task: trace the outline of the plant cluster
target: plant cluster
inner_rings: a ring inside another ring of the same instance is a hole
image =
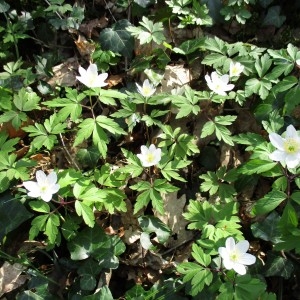
[[[177,42],[167,34],[168,23],[175,22],[180,30],[195,26],[211,26],[215,21],[212,7],[219,5],[219,1],[164,1],[168,9],[162,16],[138,16],[137,9],[158,9],[152,1],[135,1],[129,5],[140,21],[135,24],[124,18],[116,19],[126,4],[119,2],[106,9],[110,12],[113,23],[100,31],[96,38],[83,38],[80,29],[85,19],[94,10],[92,6],[71,5],[63,0],[36,1],[37,6],[20,12],[5,1],[0,0],[0,34],[2,71],[0,75],[0,247],[0,259],[11,264],[21,264],[28,280],[15,292],[16,299],[112,299],[120,297],[127,299],[262,299],[267,300],[280,299],[276,290],[267,285],[270,277],[281,281],[298,277],[299,243],[300,182],[299,178],[300,156],[299,110],[300,98],[299,80],[300,50],[292,42],[280,49],[264,48],[241,41],[229,43],[217,37],[204,34]],[[122,296],[117,294],[103,274],[114,276],[131,258],[129,250],[140,248],[143,258],[139,265],[145,274],[152,265],[145,263],[145,255],[160,258],[160,277],[149,285],[150,279],[125,286]],[[63,71],[72,78],[66,84],[49,81],[56,75],[53,67],[67,59],[68,44],[59,49],[41,34],[48,29],[54,35],[74,37],[79,63],[73,61],[69,71]],[[266,8],[267,19],[274,1],[230,1],[224,3],[220,13],[230,22],[234,16],[241,25],[251,18],[251,5]],[[201,71],[187,84],[165,87],[166,70],[174,57],[179,57],[190,69],[199,65]],[[171,206],[178,207],[180,194],[186,195],[186,203],[177,216],[185,220],[187,228],[175,233],[164,217],[170,213],[166,198],[174,195]],[[22,40],[31,40],[47,51],[33,54],[29,62],[21,54]],[[173,248],[168,243],[172,236],[192,232],[192,238]],[[40,255],[52,265],[52,273],[44,271],[38,261]],[[121,84],[114,84],[113,77],[121,76]],[[181,261],[177,256],[180,251],[187,253]],[[113,219],[121,220],[122,225],[115,225]],[[125,79],[119,74],[120,70],[126,73]],[[25,247],[26,241],[31,244],[31,249]]]

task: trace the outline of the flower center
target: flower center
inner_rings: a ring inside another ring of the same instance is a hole
[[[43,194],[44,193],[48,190],[48,186],[44,185],[45,186],[40,186],[40,190]]]
[[[234,75],[238,74],[239,71],[238,71],[237,67],[233,67],[232,72],[233,76]]]
[[[151,94],[151,89],[148,87],[143,87],[143,92],[144,96],[147,96]]]
[[[284,141],[284,148],[285,152],[290,153],[288,154],[293,154],[298,152],[300,150],[300,146],[299,142],[295,139],[291,138],[289,138]]]
[[[146,160],[148,163],[152,163],[153,162],[155,157],[154,157],[153,153],[148,153],[146,156]]]
[[[235,250],[236,251],[232,251],[229,256],[232,261],[235,262],[239,261],[240,256],[239,252]]]

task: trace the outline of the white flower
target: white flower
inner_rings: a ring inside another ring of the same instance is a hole
[[[236,77],[240,76],[240,75],[243,71],[244,70],[244,66],[238,62],[234,63],[232,60],[230,64],[229,76],[232,77]]]
[[[298,166],[300,162],[300,137],[293,125],[289,125],[283,138],[276,133],[270,133],[269,136],[270,141],[277,149],[269,155],[269,158],[275,161],[279,161],[280,163],[284,165],[286,164],[288,168],[294,168]]]
[[[300,66],[300,59],[297,59],[296,62],[297,65]]]
[[[137,88],[139,93],[143,96],[145,97],[149,97],[153,95],[155,93],[156,89],[153,84],[150,83],[148,79],[147,79],[143,81],[143,86],[140,86],[140,85],[136,83]]]
[[[160,148],[156,148],[154,144],[151,144],[149,148],[148,149],[145,145],[141,146],[141,153],[137,155],[141,162],[143,167],[149,167],[158,164],[161,159],[161,150]]]
[[[235,240],[231,237],[230,237],[226,239],[226,242],[225,247],[219,247],[218,251],[220,255],[223,260],[223,264],[226,269],[229,270],[233,269],[235,271],[239,274],[242,275],[246,274],[246,269],[245,265],[250,265],[255,263],[256,259],[256,257],[250,254],[246,253],[248,251],[249,247],[249,243],[247,240],[243,240],[235,244]]]
[[[85,85],[90,88],[104,87],[108,84],[104,82],[107,79],[108,75],[107,73],[103,73],[99,75],[98,74],[97,64],[90,64],[90,66],[86,70],[80,66],[79,67],[79,72],[81,76],[76,76],[77,79]]]
[[[24,187],[29,191],[28,196],[35,198],[42,197],[40,198],[46,202],[48,202],[52,199],[52,195],[58,192],[60,187],[56,182],[57,182],[57,175],[55,172],[51,172],[48,176],[42,171],[40,170],[36,172],[36,178],[37,182],[31,181],[27,181],[23,182]]]
[[[231,90],[235,87],[234,86],[233,84],[228,84],[229,80],[229,75],[226,74],[221,76],[218,75],[217,72],[212,72],[211,75],[211,77],[208,75],[205,76],[206,81],[209,88],[214,92],[219,95],[225,96],[227,95],[226,92]]]

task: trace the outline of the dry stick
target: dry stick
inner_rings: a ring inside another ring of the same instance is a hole
[[[80,168],[77,164],[76,162],[72,157],[65,144],[61,133],[59,134],[63,149],[68,157],[70,161],[70,163],[74,165],[74,167],[78,170],[80,170]]]

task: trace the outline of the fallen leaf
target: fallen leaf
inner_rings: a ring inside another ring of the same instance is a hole
[[[164,194],[163,197],[165,214],[163,215],[156,213],[156,217],[157,217],[165,224],[171,229],[172,233],[167,243],[167,247],[171,247],[170,248],[179,246],[183,243],[189,240],[193,237],[193,232],[186,230],[186,225],[187,227],[188,222],[184,219],[183,214],[186,203],[186,195],[184,194],[179,198],[177,200],[177,191],[172,193]]]
[[[4,263],[0,269],[0,297],[6,293],[10,292],[22,286],[29,277],[26,275],[21,275],[21,274],[25,269],[25,267],[18,263],[14,263],[12,266],[9,262],[4,262]]]

